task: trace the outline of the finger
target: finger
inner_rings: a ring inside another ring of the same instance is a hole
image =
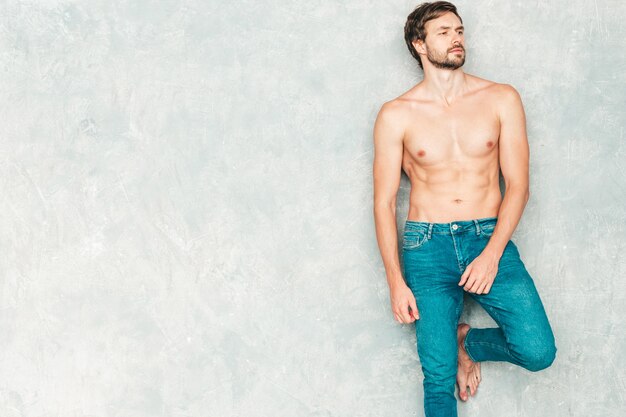
[[[410,299],[410,304],[412,311],[413,316],[417,321],[419,318],[419,312],[417,306],[416,307],[416,302],[414,298]]]
[[[488,282],[485,282],[478,288],[477,293],[480,294],[484,294],[486,288],[488,284]]]
[[[472,276],[470,276],[464,287],[464,290],[469,291],[474,283],[475,282],[475,278]]]
[[[401,312],[401,316],[403,319],[405,323],[410,323],[412,322],[411,317],[411,315],[409,311],[409,305],[407,302],[402,308]]]
[[[406,323],[405,315],[404,314],[401,308],[399,308],[397,314],[399,318],[399,322],[402,323]]]
[[[402,311],[400,307],[396,307],[395,309],[394,307],[394,314],[396,318],[396,320],[400,323],[404,323],[404,320],[402,316]]]
[[[479,279],[476,279],[470,288],[469,292],[473,292],[475,293],[483,282]]]
[[[489,293],[491,288],[493,284],[493,282],[490,283],[489,282],[485,289],[485,294]]]
[[[463,273],[461,277],[460,281],[458,285],[460,286],[464,285],[466,281],[469,277],[470,273],[470,268],[468,267]]]

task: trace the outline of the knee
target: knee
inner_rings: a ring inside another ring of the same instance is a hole
[[[528,370],[534,372],[548,368],[555,361],[557,349],[554,343],[545,343],[540,345],[535,345],[528,348],[522,356],[523,367]]]

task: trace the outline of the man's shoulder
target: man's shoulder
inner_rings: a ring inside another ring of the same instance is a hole
[[[381,118],[398,120],[407,112],[409,104],[407,98],[402,95],[383,102],[379,109],[378,113]]]
[[[486,93],[492,95],[494,99],[504,99],[520,95],[516,89],[513,85],[506,83],[502,83],[498,82],[477,77],[474,76],[478,83]]]
[[[504,83],[498,83],[494,82],[490,93],[493,95],[489,98],[495,103],[498,113],[505,111],[512,107],[519,106],[521,105],[521,98],[520,94],[514,86],[510,84]]]
[[[495,83],[494,88],[498,98],[505,100],[511,99],[517,97],[519,97],[519,93],[515,87],[510,84],[504,83]]]
[[[379,110],[380,113],[385,113],[387,117],[400,118],[408,115],[422,104],[423,104],[423,100],[420,97],[420,82],[417,85],[399,95],[384,102],[381,106]]]
[[[476,90],[480,90],[485,92],[488,94],[496,96],[504,96],[518,93],[512,85],[482,78],[475,75],[465,74],[470,77],[474,84]]]

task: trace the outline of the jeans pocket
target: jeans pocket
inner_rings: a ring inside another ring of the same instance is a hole
[[[480,232],[481,235],[485,237],[491,237],[494,231],[496,224],[495,222],[488,222],[490,223],[479,224]]]
[[[428,229],[405,229],[403,236],[403,241],[402,246],[403,250],[415,250],[421,247],[428,239]]]

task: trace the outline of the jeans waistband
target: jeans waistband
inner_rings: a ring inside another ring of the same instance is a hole
[[[475,219],[454,221],[445,223],[427,222],[423,222],[410,220],[406,220],[405,227],[405,231],[418,230],[428,231],[429,234],[454,234],[471,232],[477,234],[480,232],[480,227],[483,226],[495,225],[497,221],[497,216],[489,217]]]

